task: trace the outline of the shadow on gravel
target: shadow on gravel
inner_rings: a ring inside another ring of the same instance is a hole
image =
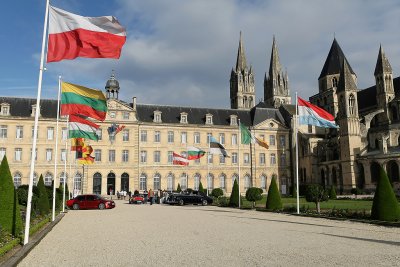
[[[244,212],[233,210],[219,210],[203,209],[197,209],[200,211],[213,212],[228,213],[242,213]]]
[[[338,237],[348,239],[358,240],[363,241],[376,243],[392,245],[396,246],[400,246],[400,242],[393,241],[389,241],[381,240],[371,239],[355,237],[344,236],[332,234],[323,233],[319,233],[319,234],[329,236]]]

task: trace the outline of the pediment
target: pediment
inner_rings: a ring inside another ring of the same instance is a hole
[[[110,110],[117,111],[133,111],[132,107],[127,103],[119,100],[117,99],[110,99],[108,100],[107,101],[107,107],[110,112]]]
[[[266,119],[266,120],[256,125],[254,125],[254,129],[275,130],[288,130],[288,126],[287,128],[285,125],[278,121],[272,118],[269,119]]]

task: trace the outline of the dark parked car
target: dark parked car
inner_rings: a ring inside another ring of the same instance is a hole
[[[115,202],[112,200],[106,199],[100,196],[100,195],[91,194],[87,194],[85,195],[79,195],[76,197],[67,201],[66,203],[68,207],[68,208],[76,210],[83,209],[111,209],[115,207]]]
[[[143,195],[137,194],[136,195],[132,195],[130,199],[129,200],[129,204],[140,204],[144,203],[144,199],[145,200]]]
[[[205,205],[212,204],[213,200],[212,198],[208,196],[204,193],[199,191],[192,191],[190,192],[172,193],[168,195],[167,199],[166,199],[165,203],[170,204],[180,204],[178,205],[192,204]]]

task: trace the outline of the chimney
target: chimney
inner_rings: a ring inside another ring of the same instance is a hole
[[[137,111],[136,110],[136,97],[132,97],[132,104],[133,110]]]

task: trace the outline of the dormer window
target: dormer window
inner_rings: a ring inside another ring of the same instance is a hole
[[[10,104],[6,103],[2,103],[1,106],[1,115],[4,116],[9,116],[10,114]]]
[[[154,111],[154,117],[153,122],[160,123],[162,122],[162,112],[158,110]]]
[[[230,115],[230,125],[233,126],[237,126],[238,125],[237,120],[237,116],[235,115]]]
[[[211,114],[206,114],[206,124],[208,125],[212,125],[213,123],[213,115]]]
[[[187,113],[183,112],[179,115],[181,115],[180,119],[180,123],[188,123],[187,117]]]
[[[31,116],[34,117],[35,117],[36,111],[36,104],[35,104],[31,106],[32,110]],[[40,111],[40,105],[39,108],[39,116],[41,116]]]

